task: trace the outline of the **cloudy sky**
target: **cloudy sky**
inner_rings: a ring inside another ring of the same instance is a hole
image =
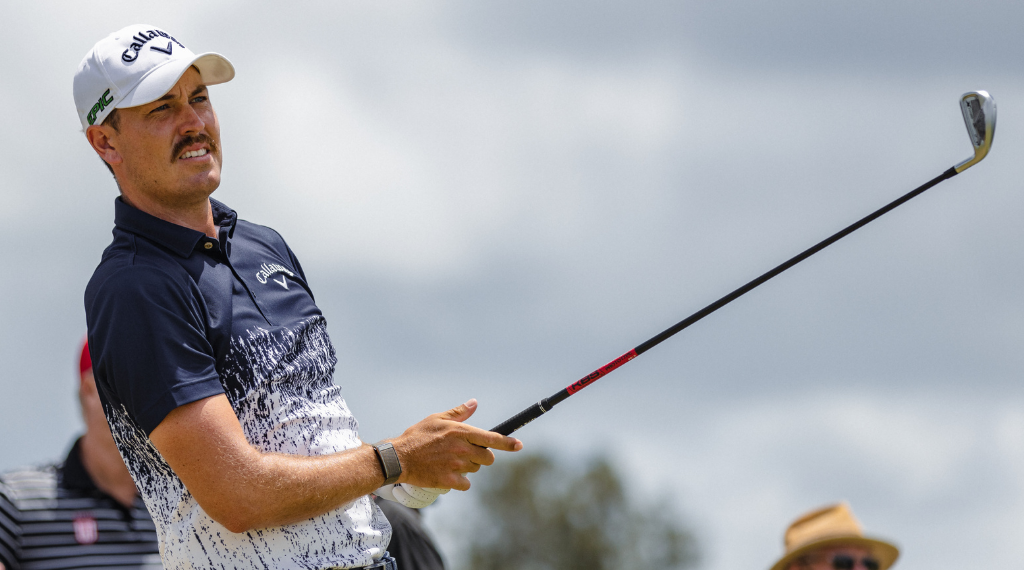
[[[235,63],[237,78],[211,91],[223,130],[224,180],[216,195],[247,219],[278,228],[301,258],[340,353],[337,378],[370,441],[394,435],[424,416],[476,397],[482,402],[474,423],[488,428],[579,378],[773,266],[972,154],[956,100],[965,91],[985,88],[1000,104],[995,148],[983,163],[930,191],[644,355],[519,432],[527,446],[557,453],[571,461],[599,452],[613,456],[639,499],[669,501],[700,534],[707,569],[767,568],[781,552],[782,530],[799,513],[829,502],[848,499],[869,533],[891,538],[904,549],[900,569],[1007,567],[1024,560],[1024,309],[1023,80],[1020,2],[753,0],[731,1],[253,2],[225,1],[165,3],[164,8],[40,1],[8,5],[0,24],[0,101],[7,133],[0,140],[0,234],[6,255],[0,287],[0,360],[0,469],[58,457],[80,427],[74,395],[76,348],[85,331],[82,291],[110,236],[116,187],[81,135],[71,95],[73,70],[95,40],[131,22],[162,26],[195,51],[220,51]],[[473,503],[470,495],[450,495],[427,517],[452,560],[459,558],[458,515]]]

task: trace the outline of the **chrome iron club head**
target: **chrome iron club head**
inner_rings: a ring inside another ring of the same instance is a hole
[[[992,144],[996,123],[996,105],[994,99],[985,91],[972,91],[961,96],[960,104],[965,123],[974,149],[974,156],[958,164],[954,167],[957,173],[962,172],[985,158]]]

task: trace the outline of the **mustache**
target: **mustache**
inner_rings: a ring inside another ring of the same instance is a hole
[[[211,137],[201,133],[196,135],[188,135],[181,139],[174,147],[172,153],[172,162],[177,161],[184,149],[191,145],[204,143],[208,145],[211,153],[217,153],[219,148],[215,140]]]

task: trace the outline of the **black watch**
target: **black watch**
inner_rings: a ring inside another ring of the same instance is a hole
[[[387,442],[379,442],[372,445],[376,453],[382,469],[385,479],[384,485],[394,484],[399,478],[402,472],[402,468],[398,456],[397,452],[392,444]]]

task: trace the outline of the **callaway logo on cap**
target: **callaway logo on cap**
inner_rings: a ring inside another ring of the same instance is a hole
[[[234,68],[226,58],[216,53],[204,53],[197,56],[173,36],[160,28],[140,24],[126,27],[97,42],[80,64],[74,78],[74,99],[83,130],[94,124],[101,124],[114,108],[125,108],[146,104],[160,98],[172,88],[189,67],[196,66],[206,86],[230,81],[234,76]]]

